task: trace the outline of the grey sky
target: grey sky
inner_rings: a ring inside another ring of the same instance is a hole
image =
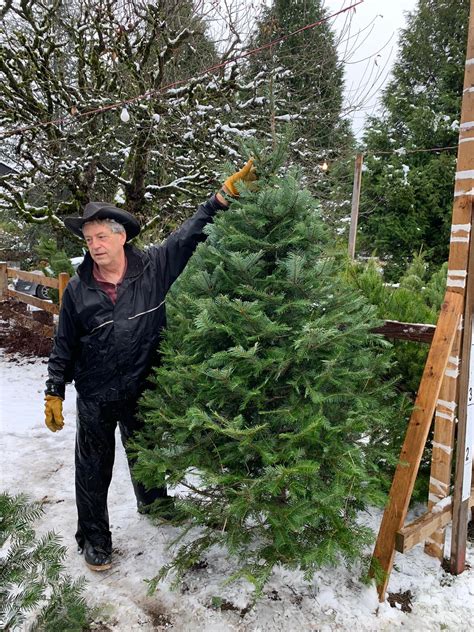
[[[366,0],[351,11],[335,18],[333,24],[334,31],[341,34],[340,55],[345,61],[346,103],[355,110],[351,115],[353,122],[353,129],[357,136],[361,135],[366,115],[375,112],[381,91],[389,76],[391,66],[396,58],[397,52],[398,31],[405,26],[405,12],[416,10],[417,0]],[[326,7],[332,13],[356,3],[358,0],[325,0]],[[346,20],[351,15],[349,26]]]

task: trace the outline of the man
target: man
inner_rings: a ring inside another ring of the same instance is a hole
[[[77,543],[91,570],[105,570],[111,567],[112,542],[107,507],[107,496],[113,469],[115,446],[114,434],[118,421],[123,445],[142,426],[137,414],[137,402],[146,385],[146,380],[152,366],[158,362],[158,349],[161,333],[166,324],[165,305],[166,293],[182,271],[198,244],[206,238],[202,231],[218,210],[228,207],[227,199],[218,192],[160,246],[152,246],[145,253],[126,243],[140,232],[140,227],[134,215],[105,202],[91,202],[86,205],[82,217],[65,217],[65,225],[77,235],[84,237],[89,251],[74,277],[70,281],[63,296],[58,329],[49,361],[45,395],[45,424],[53,433],[63,428],[62,402],[65,396],[65,384],[74,380],[77,393],[77,419],[75,461],[76,502],[78,513]],[[153,502],[166,518],[173,509],[173,500],[167,496],[166,487],[148,490],[131,478],[140,512]],[[222,193],[235,197],[238,193],[234,182],[255,180],[253,164],[250,159],[245,167],[224,182]]]

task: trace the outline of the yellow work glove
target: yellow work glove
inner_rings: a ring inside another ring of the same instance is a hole
[[[241,181],[250,185],[249,187],[252,191],[252,187],[251,183],[257,181],[257,176],[255,171],[255,167],[253,163],[254,158],[250,158],[243,168],[228,178],[224,183],[222,188],[225,193],[233,197],[238,197],[239,193],[235,185],[236,182]]]
[[[64,421],[62,411],[62,404],[63,400],[59,396],[47,395],[45,397],[45,425],[53,432],[61,430],[64,426]]]

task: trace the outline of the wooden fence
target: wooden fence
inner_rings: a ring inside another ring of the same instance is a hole
[[[60,273],[58,277],[48,277],[40,273],[34,273],[8,267],[6,263],[0,261],[0,300],[7,298],[14,298],[19,301],[33,306],[52,315],[59,315],[60,306],[63,294],[70,277],[67,273]],[[16,278],[59,290],[59,305],[47,300],[41,299],[31,295],[14,290],[8,288],[8,278]],[[48,325],[34,320],[26,315],[18,314],[17,319],[21,325],[34,329],[46,337],[52,337],[54,329],[52,324]]]

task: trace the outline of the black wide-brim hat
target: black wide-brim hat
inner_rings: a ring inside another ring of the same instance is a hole
[[[84,206],[83,217],[75,217],[69,216],[64,218],[64,222],[67,228],[79,237],[83,237],[82,229],[84,224],[93,220],[112,219],[124,226],[126,233],[126,241],[130,240],[138,235],[140,231],[140,225],[136,218],[129,212],[118,208],[106,202],[90,202]]]

